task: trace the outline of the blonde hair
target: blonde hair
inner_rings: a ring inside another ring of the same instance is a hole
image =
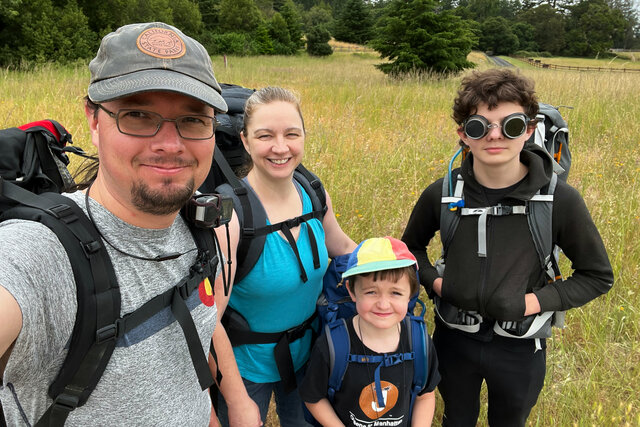
[[[302,123],[303,129],[306,133],[304,126],[304,121],[301,109],[299,97],[292,91],[281,87],[265,87],[253,93],[246,101],[244,109],[244,120],[242,132],[245,132],[251,122],[253,114],[260,106],[266,105],[278,101],[287,102],[293,105],[299,113]]]
[[[259,107],[267,105],[273,102],[286,102],[292,104],[296,109],[300,117],[302,124],[303,132],[307,133],[304,126],[304,120],[301,109],[299,97],[293,91],[280,87],[265,87],[254,92],[247,100],[245,104],[244,111],[243,127],[241,132],[246,136],[247,129],[251,122],[254,113]],[[243,165],[235,172],[242,178],[250,172],[253,167],[253,161],[249,155],[245,153]]]

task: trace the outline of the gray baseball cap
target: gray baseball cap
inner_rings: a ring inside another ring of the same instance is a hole
[[[153,91],[166,91],[180,93],[199,100],[220,112],[227,112],[227,105],[221,95],[221,89],[214,75],[210,56],[202,45],[173,26],[159,22],[139,23],[126,25],[107,35],[103,38],[96,56],[89,64],[91,78],[88,90],[89,99],[96,103],[109,101],[139,93]]]

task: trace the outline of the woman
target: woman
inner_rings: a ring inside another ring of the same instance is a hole
[[[235,375],[234,356],[247,393],[257,403],[262,421],[265,421],[272,392],[275,393],[276,409],[282,426],[304,426],[303,405],[294,384],[301,381],[311,348],[312,332],[309,323],[315,311],[317,298],[322,290],[322,279],[327,268],[328,258],[352,252],[356,245],[342,230],[336,220],[329,195],[325,193],[327,209],[324,216],[305,215],[304,221],[292,223],[266,235],[263,251],[253,268],[243,277],[234,283],[230,297],[224,297],[222,292],[215,293],[219,312],[232,311],[235,318],[244,318],[251,332],[257,337],[278,336],[271,343],[235,345],[233,355],[218,355],[221,374]],[[299,101],[293,93],[283,88],[267,87],[256,92],[246,101],[243,130],[241,136],[245,148],[251,159],[250,169],[243,181],[245,186],[256,195],[266,214],[268,224],[272,225],[313,212],[312,198],[294,178],[294,172],[302,160],[306,135]],[[223,392],[226,401],[219,399],[218,417],[223,425],[234,425],[251,414],[233,407],[233,399],[243,394],[244,389],[226,390],[223,383]],[[235,256],[240,235],[237,211],[230,225],[230,235],[232,276],[237,269]],[[283,348],[281,332],[297,328],[297,333],[288,335]],[[233,343],[236,332],[228,325],[229,337]],[[222,247],[226,247],[226,236],[219,232]],[[287,378],[290,371],[295,378]]]

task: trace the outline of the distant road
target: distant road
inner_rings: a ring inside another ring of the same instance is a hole
[[[514,65],[507,61],[503,59],[496,56],[488,56],[487,54],[487,58],[495,64],[499,66],[506,67],[514,67]]]

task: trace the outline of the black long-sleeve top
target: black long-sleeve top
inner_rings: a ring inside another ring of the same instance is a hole
[[[525,310],[525,293],[533,292],[538,298],[542,311],[560,311],[580,306],[608,291],[613,283],[613,273],[603,242],[584,202],[578,191],[563,181],[558,180],[553,203],[552,226],[553,242],[560,247],[572,263],[573,272],[570,277],[547,284],[547,277],[541,268],[525,215],[511,215],[489,218],[487,224],[487,258],[480,258],[477,253],[477,216],[462,216],[446,255],[442,291],[442,298],[461,309],[478,311],[484,316],[499,320],[518,320],[523,318]],[[521,162],[527,166],[529,171],[526,177],[514,186],[499,190],[491,190],[480,185],[473,177],[473,156],[467,156],[460,170],[464,180],[464,199],[467,207],[485,207],[498,205],[520,205],[538,190],[549,183],[552,171],[551,158],[534,150],[525,149],[521,153]],[[426,248],[440,226],[442,183],[442,178],[426,188],[415,205],[402,238],[418,261],[421,282],[431,296],[433,282],[438,275],[426,252]]]

